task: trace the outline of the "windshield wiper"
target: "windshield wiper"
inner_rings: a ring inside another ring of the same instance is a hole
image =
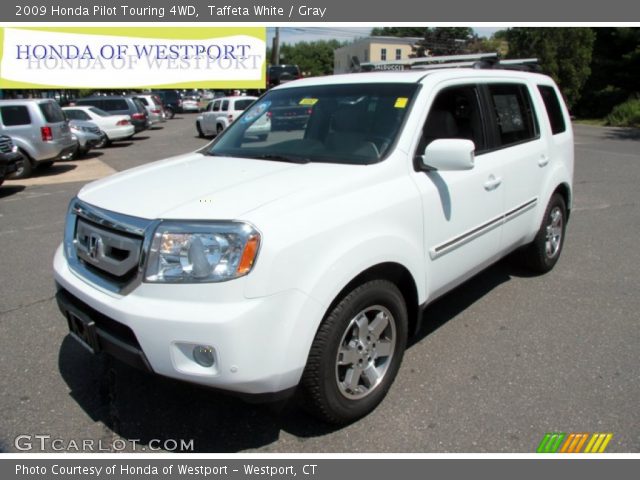
[[[251,158],[267,160],[274,161],[287,162],[291,163],[304,164],[310,163],[310,159],[302,157],[295,157],[278,154],[260,154],[262,155],[250,156],[246,158]]]

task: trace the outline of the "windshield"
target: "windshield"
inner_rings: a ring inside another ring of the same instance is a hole
[[[364,164],[375,163],[384,158],[395,141],[412,99],[418,88],[418,84],[356,84],[303,87],[271,90],[258,100],[215,141],[206,153],[210,155],[261,158],[270,160]]]
[[[90,107],[89,110],[93,113],[99,116],[104,117],[108,117],[112,115],[108,113],[103,110],[96,107]]]

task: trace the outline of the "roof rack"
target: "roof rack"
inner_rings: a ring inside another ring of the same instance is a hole
[[[353,60],[353,69],[357,72],[387,71],[398,70],[423,70],[447,68],[503,69],[529,71],[539,72],[541,69],[537,58],[532,58],[501,60],[498,53],[485,53],[481,54],[472,54],[424,57],[411,58],[402,60],[359,63],[355,57]]]

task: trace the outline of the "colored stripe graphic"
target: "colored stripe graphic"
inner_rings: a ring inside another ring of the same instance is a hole
[[[537,450],[537,453],[554,453],[557,451],[566,435],[565,433],[547,433],[540,444]]]
[[[537,453],[603,453],[613,437],[613,433],[568,433],[551,432],[545,434],[537,449]],[[586,442],[586,448],[582,449]]]

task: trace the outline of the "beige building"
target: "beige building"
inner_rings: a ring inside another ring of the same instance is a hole
[[[414,37],[381,37],[370,37],[359,39],[350,44],[343,47],[339,48],[334,51],[334,74],[345,73],[352,71],[353,61],[354,56],[361,63],[385,61],[402,60],[408,59],[413,51],[413,46],[422,38]]]

